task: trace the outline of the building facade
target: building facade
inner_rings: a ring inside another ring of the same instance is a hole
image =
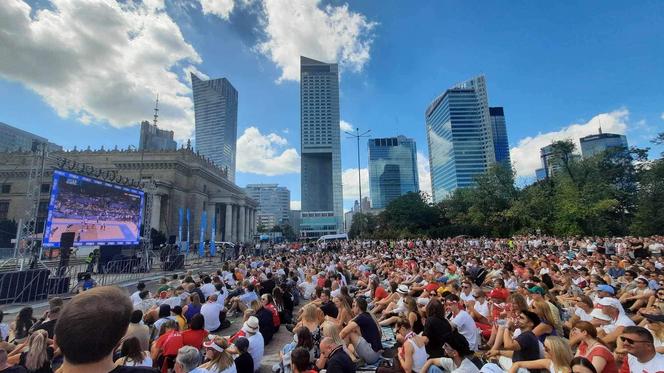
[[[207,221],[206,239],[210,238],[212,218],[216,219],[216,241],[250,241],[255,231],[256,210],[258,203],[249,197],[237,186],[228,179],[226,172],[205,158],[186,148],[182,148],[176,151],[98,150],[73,151],[52,153],[56,156],[61,156],[81,164],[91,165],[96,169],[106,171],[114,170],[120,175],[138,180],[140,174],[144,180],[154,180],[157,189],[153,199],[150,224],[153,228],[164,232],[166,236],[178,234],[179,218],[179,209],[190,209],[190,242],[198,241],[202,212],[207,211]],[[4,185],[8,185],[7,193],[0,193],[0,211],[6,211],[0,218],[17,220],[25,216],[27,183],[32,154],[25,152],[0,153],[0,178]],[[42,182],[38,224],[41,230],[48,206],[49,194],[55,162],[47,162],[47,167]],[[186,222],[182,234],[186,237]]]
[[[47,143],[47,151],[61,151],[62,147],[56,144],[50,142],[45,138],[17,128],[2,122],[0,122],[0,152],[30,151],[32,149],[33,141],[41,143]]]
[[[173,140],[174,132],[172,131],[163,130],[147,121],[143,121],[141,124],[139,146],[139,150],[152,150],[150,151],[169,150],[173,151],[177,149],[177,143]]]
[[[455,189],[472,186],[477,175],[486,171],[495,161],[495,155],[485,76],[478,76],[448,89],[439,96],[430,104],[425,113],[426,127],[431,175],[433,202],[439,202],[451,194]]]
[[[301,57],[300,103],[301,107],[301,191],[302,195],[300,232],[303,238],[316,238],[326,234],[333,234],[343,230],[343,210],[341,172],[340,138],[339,89],[338,65],[321,62],[305,57]]]
[[[581,151],[583,158],[588,158],[610,149],[628,149],[628,143],[625,135],[609,133],[602,133],[601,128],[598,134],[591,135],[580,138]]]
[[[247,195],[254,200],[258,202],[258,219],[260,224],[269,229],[276,225],[286,222],[289,218],[290,202],[290,191],[285,187],[281,187],[276,184],[248,184],[244,189]]]
[[[372,208],[384,208],[393,200],[409,192],[419,192],[419,186],[417,164],[417,153],[415,140],[401,136],[390,138],[368,139],[368,161],[371,204]]]
[[[210,160],[223,169],[227,169],[230,182],[235,182],[236,156],[237,126],[238,92],[226,78],[202,80],[191,72],[191,77],[194,101],[195,121],[196,150],[203,156]]]
[[[506,126],[506,122],[503,107],[490,107],[489,109],[493,140],[495,159],[496,162],[510,169],[511,169],[511,162],[509,148],[509,144]]]

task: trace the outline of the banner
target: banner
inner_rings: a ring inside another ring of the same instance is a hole
[[[204,254],[205,240],[205,232],[207,220],[207,213],[204,209],[201,214],[200,229],[199,250],[199,255],[200,257],[204,257],[205,253]]]
[[[178,212],[179,216],[178,231],[178,236],[177,240],[179,247],[178,253],[182,251],[182,239],[183,219],[183,215],[184,213],[183,208],[179,208]]]
[[[187,230],[187,237],[185,245],[185,251],[188,255],[189,251],[190,233],[190,210],[188,207],[186,210]]]
[[[212,214],[211,219],[211,226],[210,247],[210,254],[212,257],[215,256],[216,248],[215,240],[216,238],[216,214]]]

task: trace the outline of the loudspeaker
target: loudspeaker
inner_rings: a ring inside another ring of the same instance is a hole
[[[170,235],[168,240],[168,244],[170,245],[174,245],[176,242],[176,236],[174,235]]]
[[[75,232],[63,232],[61,235],[60,241],[60,245],[61,251],[66,248],[68,249],[69,248],[73,247],[74,242],[75,238]]]
[[[58,276],[63,276],[66,274],[66,270],[69,264],[70,250],[73,245],[75,237],[75,232],[63,232],[61,236],[60,243],[60,259],[57,271]]]
[[[166,262],[163,263],[163,269],[167,271],[181,270],[184,269],[184,261],[185,257],[183,253],[179,255],[169,255]]]

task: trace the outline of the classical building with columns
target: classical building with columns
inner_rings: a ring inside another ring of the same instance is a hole
[[[178,234],[179,208],[190,209],[190,242],[198,241],[202,211],[207,210],[208,221],[206,231],[206,239],[210,239],[211,215],[216,219],[216,241],[247,242],[252,240],[255,234],[257,201],[248,197],[242,189],[229,180],[225,171],[187,147],[176,150],[153,151],[123,150],[78,150],[50,153],[54,156],[61,156],[79,163],[84,163],[100,170],[115,170],[119,175],[137,180],[153,180],[157,187],[152,206],[151,226],[169,236]],[[24,152],[0,153],[0,219],[13,219],[17,221],[24,216],[26,205],[25,197],[32,154]],[[48,161],[44,178],[42,182],[39,215],[42,221],[37,223],[41,232],[46,213],[52,180],[52,171],[56,165],[54,161]],[[186,219],[183,225],[183,239],[186,239]]]

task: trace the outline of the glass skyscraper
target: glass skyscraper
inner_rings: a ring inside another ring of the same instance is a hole
[[[313,238],[323,235],[341,232],[343,228],[343,213],[340,148],[339,80],[338,65],[321,62],[305,57],[301,57],[301,192],[302,196],[301,207],[302,216],[300,230],[302,236]]]
[[[235,182],[237,124],[238,92],[226,78],[202,80],[191,72],[195,115],[195,122],[196,150],[202,155],[214,162],[217,166],[228,170],[228,177],[230,181]]]
[[[588,158],[612,148],[625,149],[629,147],[625,136],[620,134],[604,133],[603,134],[600,128],[599,134],[591,135],[580,138],[581,151],[583,158]]]
[[[425,113],[426,128],[428,145],[432,187],[432,195],[434,202],[439,202],[448,196],[456,189],[470,186],[474,184],[474,178],[487,170],[489,166],[495,163],[495,154],[488,102],[486,83],[484,76],[479,76],[461,83],[445,91],[430,104]]]
[[[280,224],[289,220],[290,202],[290,191],[285,187],[281,187],[276,184],[248,184],[244,189],[245,193],[251,198],[258,201],[258,205],[257,218],[259,223],[270,229],[276,224]]]
[[[489,110],[492,129],[493,140],[495,159],[496,162],[501,164],[506,167],[511,169],[511,163],[505,117],[503,107],[490,107]]]
[[[418,192],[419,188],[416,153],[417,154],[415,141],[404,136],[391,138],[368,139],[368,160],[371,203],[373,208],[384,208],[393,200],[409,192]]]

